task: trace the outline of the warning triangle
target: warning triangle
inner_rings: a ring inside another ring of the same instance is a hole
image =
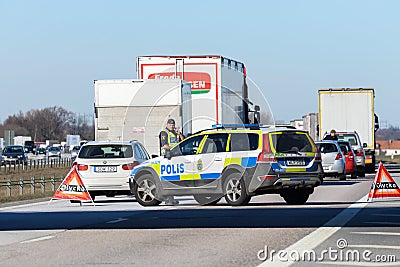
[[[400,190],[397,184],[384,166],[381,161],[380,165],[379,166],[369,193],[367,201],[369,201],[376,198],[399,197],[400,197]]]
[[[84,200],[93,201],[84,184],[79,174],[76,169],[76,166],[73,166],[71,170],[64,179],[53,196],[52,199],[59,199],[80,200]]]

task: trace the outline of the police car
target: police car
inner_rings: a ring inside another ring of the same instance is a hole
[[[129,182],[131,191],[141,205],[146,206],[158,205],[167,196],[193,195],[196,201],[202,204],[216,204],[223,196],[228,204],[235,206],[248,204],[252,196],[264,194],[280,194],[288,204],[304,204],[313,190],[323,182],[323,171],[321,163],[321,156],[317,149],[315,144],[307,132],[288,127],[281,127],[257,125],[215,125],[214,129],[201,131],[180,142],[170,150],[166,151],[166,155],[148,160],[133,169]]]

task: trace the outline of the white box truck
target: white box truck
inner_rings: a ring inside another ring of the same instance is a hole
[[[332,128],[339,132],[357,132],[360,138],[365,151],[365,166],[366,172],[374,172],[375,166],[375,133],[379,126],[378,118],[374,112],[374,88],[330,88],[326,89],[319,89],[318,93],[319,113],[319,136],[321,140],[325,134],[329,133]]]
[[[303,125],[304,129],[308,131],[310,135],[314,140],[318,140],[319,139],[318,132],[318,113],[309,113],[303,116],[302,117],[303,121]]]
[[[205,129],[211,128],[213,124],[219,124],[246,123],[255,122],[254,118],[250,120],[248,92],[246,81],[246,69],[244,64],[235,60],[216,55],[205,55],[203,56],[139,56],[137,59],[137,77],[140,79],[148,79],[165,80],[179,78],[191,83],[192,101],[192,121],[193,132]],[[253,110],[253,114],[258,114]]]
[[[25,145],[25,141],[30,141],[33,139],[29,136],[15,136],[14,139],[14,145],[18,145],[23,146]]]
[[[174,118],[176,122],[176,126],[181,128],[184,135],[192,133],[191,120],[192,116],[191,95],[191,91],[190,84],[180,79],[163,79],[143,80],[140,79],[136,80],[94,80],[95,98],[95,141],[116,140],[126,141],[135,140],[140,141],[146,148],[150,154],[157,155],[160,153],[159,142],[159,132],[164,129],[169,118]]]
[[[80,145],[80,141],[81,141],[80,135],[67,135],[66,138],[66,144],[69,150],[72,150],[74,146],[78,146]]]

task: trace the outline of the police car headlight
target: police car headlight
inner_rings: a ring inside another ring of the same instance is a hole
[[[22,158],[22,155],[18,155],[17,158]]]

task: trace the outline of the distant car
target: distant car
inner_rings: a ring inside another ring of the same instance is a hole
[[[27,153],[35,153],[35,145],[34,141],[26,141],[24,142],[24,146],[25,148]]]
[[[365,177],[365,171],[366,173],[365,165],[366,163],[365,152],[359,136],[356,132],[337,132],[338,140],[342,140],[347,141],[351,144],[352,147],[355,152],[356,161],[357,169],[357,175],[361,177]]]
[[[42,147],[37,147],[36,150],[36,155],[40,155],[41,154],[45,155],[46,153],[46,149]]]
[[[346,169],[344,157],[337,141],[329,140],[323,140],[321,141],[314,141],[319,150],[321,154],[322,164],[325,176],[337,176],[341,180],[346,180]]]
[[[27,155],[26,155],[24,147],[20,145],[13,145],[9,146],[6,146],[3,151],[2,154],[3,163],[9,163],[7,162],[15,163],[17,162],[22,163],[26,163],[27,161]]]
[[[60,147],[56,146],[58,147],[52,146],[54,147],[50,147],[47,152],[47,156],[50,158],[52,157],[56,157],[61,158],[61,152]]]
[[[136,141],[105,141],[103,142],[93,141],[85,144],[81,147],[73,165],[76,166],[85,186],[94,201],[95,196],[104,195],[108,197],[113,197],[116,195],[130,195],[129,180],[130,174],[133,168],[146,160],[150,159],[149,154],[140,142]]]
[[[79,152],[80,148],[80,146],[75,146],[71,149],[70,154],[71,152],[71,158],[74,160],[77,156]]]
[[[346,174],[350,174],[352,179],[357,177],[357,171],[356,173],[357,168],[356,163],[355,154],[350,143],[348,141],[344,141],[340,140],[338,143],[340,147],[345,158],[346,168]]]

